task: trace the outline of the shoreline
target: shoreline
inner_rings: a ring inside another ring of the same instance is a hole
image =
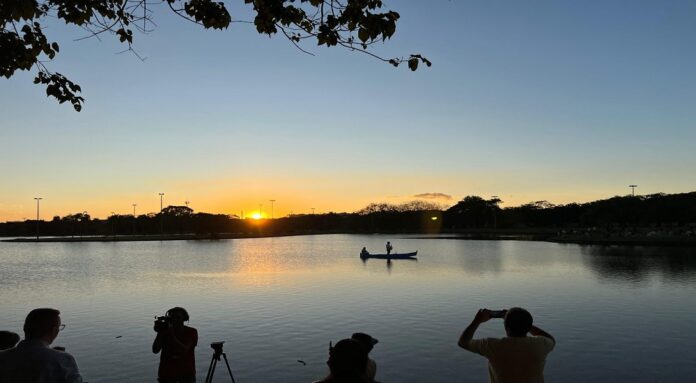
[[[565,244],[620,246],[675,246],[696,247],[696,237],[628,237],[559,235],[543,230],[539,231],[513,232],[485,231],[450,233],[425,234],[421,233],[309,233],[264,234],[229,233],[204,234],[128,235],[106,236],[58,237],[44,237],[39,239],[32,237],[23,237],[7,239],[0,239],[0,242],[9,243],[34,243],[109,242],[137,242],[160,241],[203,241],[237,239],[281,237],[307,235],[351,234],[362,235],[414,235],[419,239],[478,240],[491,240],[502,241],[507,240],[548,242]]]

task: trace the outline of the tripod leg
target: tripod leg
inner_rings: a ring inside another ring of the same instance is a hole
[[[215,369],[217,360],[214,355],[213,357],[210,364],[206,378],[205,383],[212,383],[213,376]]]
[[[233,376],[228,360],[226,356],[226,353],[222,353],[222,355],[225,361],[227,369],[228,369],[229,374],[232,381],[232,383],[236,383]]]

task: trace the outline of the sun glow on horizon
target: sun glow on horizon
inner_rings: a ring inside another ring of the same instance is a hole
[[[262,214],[258,212],[256,212],[251,215],[251,218],[257,220],[262,219]]]

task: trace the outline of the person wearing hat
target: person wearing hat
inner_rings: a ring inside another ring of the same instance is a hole
[[[365,347],[357,341],[352,339],[344,339],[333,345],[329,345],[329,358],[327,362],[330,372],[324,379],[313,382],[315,383],[370,383],[364,373],[366,367],[367,357],[367,353]]]
[[[370,382],[375,382],[376,371],[377,369],[376,363],[373,359],[369,358],[369,353],[378,342],[378,340],[365,333],[355,333],[351,335],[351,339],[358,341],[365,349],[368,354],[367,362],[366,366],[365,373]]]

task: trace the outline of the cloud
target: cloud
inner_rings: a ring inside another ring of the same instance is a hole
[[[433,193],[425,193],[417,194],[412,197],[422,199],[440,200],[447,201],[452,200],[452,196],[444,193],[435,192]]]

